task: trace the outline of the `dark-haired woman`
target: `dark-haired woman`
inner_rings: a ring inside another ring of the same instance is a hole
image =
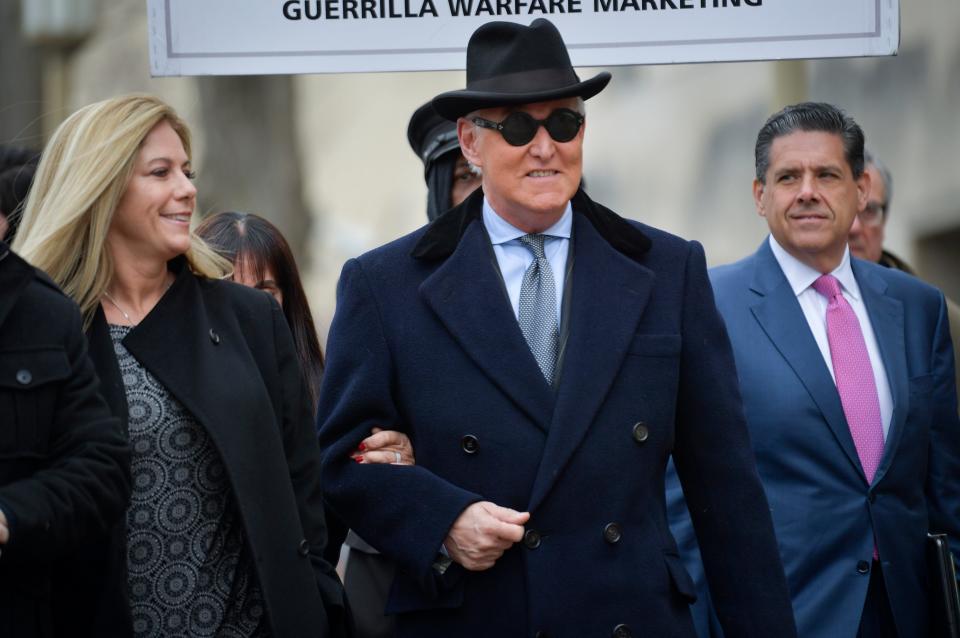
[[[315,402],[323,371],[323,358],[312,317],[292,252],[282,234],[273,224],[258,215],[232,211],[215,214],[207,218],[195,230],[215,252],[233,262],[233,281],[269,292],[281,305],[293,334],[305,379]],[[415,464],[413,449],[407,436],[402,433],[375,429],[353,456],[360,463]],[[326,557],[328,561],[335,562],[345,533],[347,545],[361,554],[350,553],[351,559],[364,560],[374,550],[356,535],[337,525],[336,518],[328,512],[327,519],[330,535]],[[386,622],[392,627],[391,621],[382,615],[383,604],[377,610],[365,604],[369,597],[361,590],[354,593],[359,603],[353,610],[358,636],[383,635],[370,629]],[[389,587],[389,581],[381,578],[367,586],[379,589]],[[386,600],[382,594],[377,600]]]
[[[209,216],[197,227],[196,232],[214,250],[233,264],[233,281],[269,292],[280,305],[292,333],[301,369],[305,379],[312,406],[316,407],[318,392],[323,372],[323,355],[310,309],[290,247],[278,229],[264,218],[252,214],[229,211]]]
[[[290,327],[308,391],[315,407],[323,371],[323,355],[306,295],[303,288],[298,268],[288,243],[278,229],[266,219],[255,214],[230,211],[208,216],[195,231],[213,250],[233,264],[232,279],[238,283],[269,292],[280,305]],[[402,433],[374,429],[369,438],[365,439],[354,458],[360,463],[415,464],[413,450],[408,438]]]

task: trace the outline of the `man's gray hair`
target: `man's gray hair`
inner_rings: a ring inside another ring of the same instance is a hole
[[[885,217],[889,214],[893,190],[893,181],[892,174],[887,166],[873,153],[869,149],[865,149],[864,156],[865,166],[872,166],[876,169],[884,183],[885,189],[885,202],[883,202],[885,207]]]
[[[864,168],[864,134],[858,124],[840,108],[826,103],[806,102],[786,107],[769,118],[758,133],[755,149],[756,179],[763,184],[770,161],[769,153],[773,142],[776,138],[800,131],[809,132],[813,131],[830,133],[838,135],[842,138],[846,159],[856,180],[861,176]]]

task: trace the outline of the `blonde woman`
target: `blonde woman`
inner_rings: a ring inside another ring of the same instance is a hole
[[[104,397],[125,425],[133,452],[133,494],[124,525],[102,552],[88,552],[93,565],[74,571],[74,586],[58,600],[72,636],[85,629],[96,636],[262,636],[287,637],[340,635],[344,616],[341,584],[322,554],[326,541],[317,447],[310,408],[289,330],[279,307],[267,295],[224,280],[231,265],[215,254],[189,230],[196,202],[189,130],[169,105],[150,95],[128,95],[93,104],[77,111],[58,128],[44,152],[25,210],[16,246],[26,259],[47,272],[81,308]],[[93,615],[88,629],[81,614]]]

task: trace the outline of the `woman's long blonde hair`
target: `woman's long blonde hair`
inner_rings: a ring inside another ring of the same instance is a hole
[[[14,248],[25,259],[48,274],[79,306],[88,325],[114,274],[112,257],[106,246],[106,238],[117,206],[125,191],[142,143],[153,127],[166,120],[181,139],[187,156],[192,156],[189,128],[170,106],[153,95],[133,94],[113,98],[86,106],[75,112],[57,128],[44,151],[25,205]],[[216,254],[201,239],[191,232],[191,244],[186,256],[191,269],[200,276],[220,279],[231,271],[230,263]]]

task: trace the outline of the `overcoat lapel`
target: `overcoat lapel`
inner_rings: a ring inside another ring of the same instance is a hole
[[[909,387],[906,357],[904,322],[904,310],[901,302],[885,294],[887,285],[881,278],[875,276],[857,260],[853,258],[852,265],[853,271],[858,283],[879,348],[888,380],[893,401],[893,412],[884,447],[884,453],[874,478],[874,484],[881,480],[891,463],[904,429],[907,413],[909,409]]]
[[[523,336],[503,289],[503,285],[496,270],[481,220],[475,218],[466,228],[454,252],[421,284],[419,291],[426,304],[430,307],[465,352],[490,379],[525,412],[537,426],[546,431],[553,411],[554,395],[542,374]]]
[[[613,248],[581,214],[574,214],[573,234],[575,262],[572,274],[569,333],[553,416],[546,445],[528,507],[531,511],[540,504],[588,430],[616,377],[649,299],[655,279],[653,272]]]
[[[866,480],[842,407],[837,389],[804,316],[803,312],[766,239],[754,256],[755,271],[751,289],[762,298],[750,309],[763,330],[799,378],[819,408],[843,451],[860,474]]]
[[[197,420],[211,436],[228,467],[240,467],[249,463],[249,449],[244,449],[250,433],[236,432],[235,423],[269,421],[273,417],[269,412],[259,415],[240,413],[252,405],[271,405],[266,393],[263,401],[236,401],[232,395],[236,388],[256,388],[262,384],[249,384],[242,376],[257,368],[245,346],[234,343],[231,348],[221,343],[221,339],[241,339],[236,319],[206,306],[197,279],[190,273],[185,261],[180,261],[177,279],[158,304],[124,339],[124,346]],[[190,360],[190,365],[183,364],[185,358]]]
[[[110,407],[115,416],[119,418],[121,423],[121,430],[125,435],[128,431],[129,410],[123,381],[106,318],[102,309],[99,305],[95,311],[91,325],[87,332],[89,347],[89,355],[101,380],[100,392]]]

